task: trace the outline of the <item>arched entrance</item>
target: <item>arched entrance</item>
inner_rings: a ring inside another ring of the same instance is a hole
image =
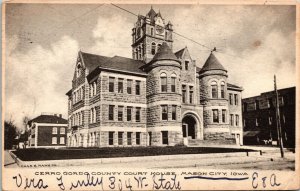
[[[198,114],[196,112],[192,111],[187,111],[182,114],[183,118],[182,119],[182,125],[183,143],[186,145],[190,144],[188,143],[190,142],[194,142],[198,140],[203,140],[203,126],[202,121]],[[191,141],[188,141],[189,140]],[[192,141],[193,140],[195,141]]]
[[[197,123],[195,119],[195,118],[190,115],[188,115],[184,117],[182,123],[182,127],[183,137],[186,138],[191,139],[195,139],[196,137],[196,129]]]

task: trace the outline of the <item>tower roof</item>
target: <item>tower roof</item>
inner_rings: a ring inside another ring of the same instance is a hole
[[[148,16],[149,17],[151,21],[155,19],[154,18],[157,14],[153,9],[151,5],[151,8],[149,12],[147,13],[146,18]]]
[[[211,70],[222,70],[227,72],[227,71],[220,63],[213,53],[210,54],[210,55],[203,66],[200,72],[203,72]]]
[[[152,61],[165,60],[173,60],[177,61],[177,57],[175,55],[172,51],[171,49],[166,42],[163,42],[162,44],[153,58]]]

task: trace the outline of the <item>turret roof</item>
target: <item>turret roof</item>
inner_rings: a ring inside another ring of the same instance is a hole
[[[213,53],[210,54],[210,55],[203,66],[200,72],[203,72],[211,70],[222,70],[227,72],[227,71],[220,63]]]
[[[178,60],[174,53],[173,53],[171,49],[166,42],[163,42],[162,44],[153,58],[152,61],[165,60],[173,60],[177,61]]]

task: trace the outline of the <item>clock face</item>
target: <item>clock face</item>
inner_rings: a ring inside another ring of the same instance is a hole
[[[156,31],[158,34],[162,34],[164,31],[164,27],[157,25],[156,27]]]

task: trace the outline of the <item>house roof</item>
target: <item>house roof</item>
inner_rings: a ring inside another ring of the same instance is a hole
[[[29,121],[28,123],[36,122],[39,123],[44,123],[59,124],[66,124],[68,123],[67,120],[62,118],[58,116],[50,115],[41,115]]]
[[[210,55],[203,66],[200,72],[203,72],[211,70],[220,70],[227,71],[220,63],[213,53],[210,54]]]
[[[93,72],[96,68],[103,68],[108,69],[119,70],[136,73],[145,74],[147,74],[139,68],[145,64],[144,62],[140,60],[136,60],[129,58],[119,56],[109,57],[86,53],[82,52],[82,55],[83,61],[86,66],[89,69],[89,73]]]
[[[163,42],[162,44],[155,55],[154,56],[152,60],[153,63],[153,61],[164,60],[173,60],[178,61],[177,57],[175,55],[172,51],[170,47],[168,46],[166,42]]]

